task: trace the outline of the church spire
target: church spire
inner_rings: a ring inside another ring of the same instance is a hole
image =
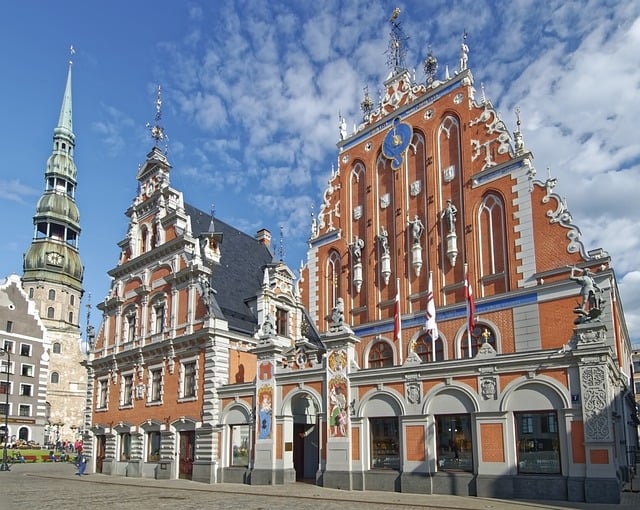
[[[80,232],[79,213],[75,200],[77,170],[74,162],[75,140],[72,119],[72,61],[69,61],[66,83],[58,122],[53,131],[53,146],[45,170],[45,189],[37,204],[34,218],[34,233],[31,245],[25,254],[23,262],[23,283],[26,287],[29,283],[46,282],[77,292],[81,297],[82,291],[83,268],[78,251],[78,241]],[[65,315],[67,321],[71,317],[74,326],[78,326],[78,310],[73,309],[74,313]],[[40,310],[42,316],[47,318],[47,310]],[[74,51],[72,46],[71,55]]]
[[[73,62],[70,58],[68,68],[67,79],[62,104],[59,117],[58,124],[54,131],[54,135],[66,136],[73,143],[75,143],[75,137],[73,133],[72,112],[72,90],[71,86],[72,78],[72,70]],[[73,46],[70,47],[71,57],[75,52]]]

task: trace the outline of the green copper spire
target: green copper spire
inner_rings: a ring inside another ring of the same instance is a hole
[[[45,173],[45,190],[38,202],[33,220],[34,224],[34,237],[23,261],[23,282],[49,282],[82,292],[83,267],[78,250],[78,241],[80,232],[79,213],[75,200],[76,180],[77,170],[74,162],[75,138],[72,128],[72,104],[71,81],[72,63],[70,60],[58,124],[54,129],[52,152],[47,161]],[[74,323],[78,315],[74,314]]]
[[[72,116],[72,92],[71,83],[73,62],[70,59],[69,64],[66,85],[59,117],[58,124],[54,132],[54,135],[65,135],[70,138],[71,143],[75,143],[75,138],[73,133]],[[74,53],[73,46],[71,50],[72,55]]]

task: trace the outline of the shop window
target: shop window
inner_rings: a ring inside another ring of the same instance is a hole
[[[439,470],[450,470],[473,471],[473,444],[471,432],[471,418],[469,414],[456,414],[452,415],[439,415],[435,416],[436,426],[437,462]]]
[[[127,432],[128,433],[122,433],[119,435],[120,443],[120,461],[126,461],[130,460],[131,454],[131,434]]]
[[[249,452],[250,430],[249,425],[230,425],[231,445],[231,466],[238,467],[247,467],[249,464]]]
[[[543,412],[515,413],[516,431],[518,450],[518,472],[525,474],[557,474],[561,472],[560,463],[559,440],[557,416],[555,411]]]
[[[152,431],[147,433],[147,462],[159,462],[160,458],[161,435],[159,431]]]
[[[371,443],[371,469],[400,469],[399,425],[397,417],[386,417],[382,418],[369,418]]]
[[[376,368],[389,367],[393,366],[393,351],[390,344],[384,341],[378,341],[370,349],[368,357],[368,368]]]

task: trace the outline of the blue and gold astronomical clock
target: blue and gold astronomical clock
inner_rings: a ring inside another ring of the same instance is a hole
[[[382,146],[382,152],[385,157],[391,161],[391,166],[393,170],[397,170],[402,165],[404,153],[410,143],[412,135],[412,127],[408,124],[400,122],[399,118],[393,119],[393,126],[384,138]]]

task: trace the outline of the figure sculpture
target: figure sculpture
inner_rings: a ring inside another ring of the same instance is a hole
[[[602,298],[602,290],[595,281],[594,277],[594,273],[587,268],[582,269],[575,267],[571,267],[570,279],[576,281],[581,287],[580,293],[581,295],[581,302],[579,306],[574,309],[574,312],[580,315],[575,323],[580,323],[590,321],[598,318],[602,311],[602,306],[604,302]]]
[[[451,199],[447,199],[447,207],[443,211],[442,216],[445,220],[447,224],[450,233],[454,233],[455,229],[456,218],[457,210],[453,204]]]

